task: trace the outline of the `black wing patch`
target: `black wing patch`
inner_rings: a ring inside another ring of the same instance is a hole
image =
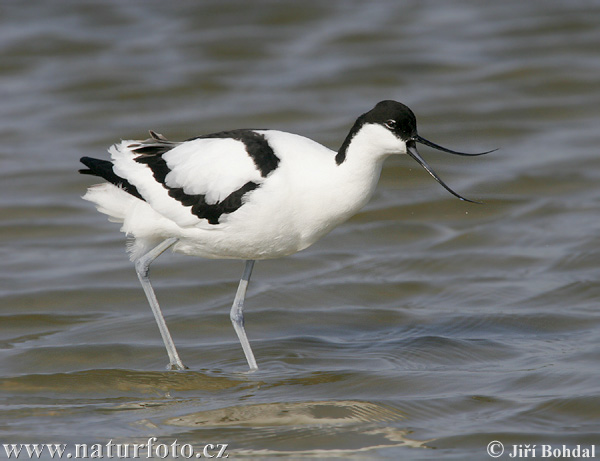
[[[192,214],[202,219],[207,219],[210,224],[219,224],[219,220],[222,214],[232,213],[242,206],[242,197],[247,193],[257,188],[259,185],[253,182],[248,182],[221,201],[214,204],[208,204],[205,199],[205,195],[201,194],[188,194],[184,192],[183,188],[175,187],[171,187],[166,184],[166,177],[170,170],[167,165],[165,160],[159,155],[139,156],[134,160],[139,163],[146,164],[151,170],[156,181],[162,184],[170,196],[185,206],[190,206]]]
[[[161,135],[151,132],[152,139],[129,145],[134,153],[141,154],[135,158],[136,162],[147,165],[151,170],[156,181],[162,184],[170,196],[185,206],[191,207],[192,214],[214,225],[219,224],[219,220],[222,215],[232,213],[242,206],[242,199],[245,194],[259,187],[257,183],[249,181],[221,201],[213,204],[207,204],[204,194],[186,194],[181,187],[171,187],[166,184],[166,177],[171,171],[162,155],[181,143],[176,143],[168,141]],[[233,130],[192,138],[188,140],[218,138],[231,138],[243,142],[249,155],[260,172],[261,176],[265,177],[278,167],[279,159],[263,135],[250,130]]]
[[[257,188],[258,184],[251,182],[247,182],[244,186],[233,192],[223,200],[214,204],[210,204],[206,203],[204,195],[191,195],[185,194],[181,188],[169,188],[169,195],[177,200],[185,206],[191,206],[191,212],[198,217],[207,219],[210,224],[219,224],[219,220],[222,214],[226,214],[234,212],[242,206],[242,197],[247,193]]]
[[[279,159],[275,154],[265,137],[261,134],[249,129],[239,129],[199,136],[188,140],[218,138],[230,138],[240,141],[244,144],[249,155],[264,178],[272,171],[276,169],[279,163]]]

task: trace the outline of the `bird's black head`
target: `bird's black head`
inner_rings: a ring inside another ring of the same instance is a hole
[[[416,147],[417,142],[450,154],[466,156],[482,155],[493,151],[471,154],[454,151],[438,145],[418,135],[416,117],[410,108],[403,104],[392,100],[378,102],[375,107],[358,118],[341,147],[336,157],[336,161],[339,165],[345,160],[346,152],[355,135],[366,125],[380,125],[390,132],[400,141],[401,153],[407,153],[418,163],[439,183],[451,193],[462,200],[474,202],[461,196],[448,187],[431,168],[419,154]],[[385,133],[381,132],[385,137]]]
[[[395,134],[402,140],[407,141],[417,135],[417,130],[416,117],[410,108],[403,104],[392,100],[386,100],[378,103],[373,109],[359,117],[358,121],[362,124],[369,123],[379,124],[384,126]]]

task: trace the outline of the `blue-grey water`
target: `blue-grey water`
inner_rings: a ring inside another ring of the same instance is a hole
[[[130,447],[156,436],[157,457],[186,458],[188,446],[201,455],[206,444],[227,444],[228,458],[489,459],[488,443],[502,442],[505,460],[516,446],[559,449],[600,449],[600,317],[597,310],[600,293],[600,4],[592,1],[332,1],[264,2],[33,1],[0,3],[0,458],[9,456],[3,444],[61,443],[74,460],[76,443],[107,457],[108,442]],[[244,265],[238,261],[211,261],[170,254],[153,264],[152,280],[187,372],[165,372],[166,353],[118,228],[80,198],[94,179],[77,174],[80,156],[107,158],[106,147],[121,139],[144,139],[149,128],[175,140],[232,128],[263,127],[295,132],[337,149],[356,117],[384,98],[409,104],[418,117],[420,135],[451,148],[473,151],[501,148],[492,154],[473,158],[453,157],[421,146],[421,153],[453,189],[485,205],[466,204],[451,196],[406,155],[387,160],[377,192],[363,211],[312,247],[289,258],[257,263],[247,300],[246,328],[261,370],[250,374],[227,313]],[[180,443],[179,453],[159,451]]]

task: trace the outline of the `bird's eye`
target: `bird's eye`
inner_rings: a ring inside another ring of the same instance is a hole
[[[396,126],[396,121],[392,119],[385,121],[385,126],[390,129],[393,130]]]

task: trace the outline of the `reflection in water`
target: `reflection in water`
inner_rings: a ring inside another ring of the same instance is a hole
[[[252,428],[254,436],[254,446],[261,446],[260,440],[264,439],[264,446],[276,447],[280,449],[261,449],[243,448],[234,450],[236,455],[280,455],[287,454],[311,456],[336,456],[398,446],[425,447],[425,441],[420,441],[409,438],[409,431],[391,427],[405,416],[398,410],[388,406],[362,401],[347,400],[343,401],[284,402],[234,406],[192,413],[168,419],[164,422],[170,425],[197,428],[229,428],[233,430],[241,428]],[[338,435],[352,440],[352,447],[347,449],[327,447]]]
[[[404,417],[398,410],[367,402],[351,401],[325,401],[323,402],[287,402],[237,406],[199,412],[175,418],[168,419],[167,424],[182,426],[280,426],[319,425],[346,425],[361,422],[373,422],[394,421]]]

